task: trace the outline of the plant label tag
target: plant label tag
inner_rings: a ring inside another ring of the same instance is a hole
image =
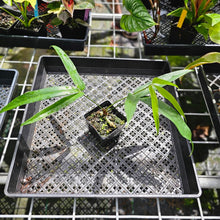
[[[177,25],[178,28],[182,28],[183,23],[187,14],[187,10],[183,9],[180,17]]]
[[[34,16],[37,17],[39,16],[38,7],[38,2],[37,0],[34,8]]]

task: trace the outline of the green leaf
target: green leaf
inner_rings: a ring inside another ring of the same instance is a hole
[[[212,26],[213,26],[218,23],[220,22],[220,14],[212,13],[210,14],[206,14],[204,17],[205,21],[211,25]]]
[[[57,26],[62,24],[64,22],[61,20],[57,17],[56,17],[51,20],[51,24]]]
[[[60,7],[62,3],[58,1],[55,1],[50,3],[47,5],[48,10],[49,9],[54,10],[58,10]]]
[[[83,96],[84,94],[84,93],[80,91],[79,93],[65,97],[59,100],[53,104],[44,109],[37,113],[33,116],[27,120],[23,123],[20,125],[22,126],[33,123],[42,119],[58,111],[74,102],[75,100]]]
[[[186,119],[184,113],[182,109],[177,101],[174,96],[165,89],[158,86],[155,86],[160,94],[170,102],[175,108],[179,113],[181,115]]]
[[[200,15],[204,15],[204,14],[206,11],[207,7],[205,7],[207,0],[202,0],[199,6],[198,8],[197,6],[198,11],[197,14],[198,18]]]
[[[148,12],[141,0],[123,0],[123,3],[126,8],[130,13],[130,15],[124,15],[121,17],[120,24],[121,28],[129,32],[133,32],[142,31],[147,29],[155,25],[157,25],[156,24],[151,16]]]
[[[130,92],[127,96],[126,101],[125,99],[124,107],[126,115],[127,120],[127,124],[129,124],[129,123],[133,117],[134,114],[136,110],[136,106],[139,100],[136,98],[137,97],[132,94]]]
[[[170,12],[170,13],[167,14],[167,16],[169,16],[180,17],[182,12],[184,8],[179,8],[175,10]]]
[[[201,57],[196,60],[185,67],[185,69],[192,69],[198,66],[206,64],[215,63],[220,63],[220,53],[218,52],[210,52],[212,53],[208,53]]]
[[[159,120],[158,105],[158,100],[155,92],[152,86],[149,86],[149,89],[151,97],[151,103],[152,107],[153,115],[154,120],[157,133],[158,135],[159,131]]]
[[[12,6],[12,0],[4,0],[2,1],[8,5],[8,6]]]
[[[160,114],[161,114],[167,118],[174,123],[174,124],[177,128],[180,134],[185,138],[190,141],[192,140],[192,134],[190,129],[178,112],[172,108],[172,107],[160,100],[158,100],[158,110]],[[143,97],[145,98],[141,98],[141,102],[142,101],[151,107],[151,98],[149,97]]]
[[[165,86],[166,85],[174,86],[175,87],[179,88],[177,85],[166,80],[162,79],[156,77],[156,79],[155,77],[152,81],[153,84],[160,84]]]
[[[200,23],[202,24],[196,25],[194,27],[198,33],[202,34],[206,41],[208,38],[208,28],[209,30],[208,24],[204,23]]]
[[[37,90],[27,92],[22,95],[17,97],[14,99],[7,105],[3,108],[1,109],[0,113],[13,109],[19,106],[27,104],[32,103],[39,101],[44,100],[55,97],[64,96],[65,96],[78,93],[78,89],[68,86],[60,86],[58,87],[49,87]]]
[[[16,2],[21,3],[26,2],[30,3],[33,8],[35,8],[36,2],[38,0],[14,0],[14,2]]]
[[[74,9],[80,9],[78,10],[87,9],[93,9],[95,6],[95,2],[92,0],[88,0],[84,1],[76,1],[76,4],[74,5]]]
[[[214,25],[215,26],[210,27],[209,32],[210,39],[214,42],[218,44],[220,44],[220,22]]]
[[[178,70],[180,71],[176,71],[164,74],[158,77],[157,78],[171,82],[174,81],[179,78],[190,72],[192,72],[192,70]],[[133,94],[138,98],[145,96],[149,94],[149,90],[148,88],[152,83],[153,82],[150,82],[146,83],[146,84],[139,87],[135,90]]]
[[[194,0],[191,0],[191,7],[192,17],[192,21],[194,17],[194,19],[197,17],[196,14],[197,16],[196,12],[197,14],[196,4]]]
[[[184,0],[184,4],[186,9],[188,8],[188,0]]]
[[[67,71],[72,79],[74,83],[77,87],[78,88],[82,91],[85,89],[85,85],[83,81],[78,73],[78,72],[75,66],[69,57],[60,47],[54,45],[50,46],[53,47],[61,59]]]

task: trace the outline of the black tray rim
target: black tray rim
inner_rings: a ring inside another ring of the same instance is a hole
[[[172,44],[156,45],[152,43],[153,44],[146,44],[144,37],[142,37],[142,42],[144,47],[144,51],[145,55],[182,55],[201,56],[207,54],[205,53],[214,52],[220,52],[220,45],[214,44],[199,45],[191,44]]]
[[[8,69],[0,68],[0,72],[14,72],[14,74],[13,78],[11,82],[10,89],[7,99],[5,103],[6,106],[10,101],[13,95],[13,93],[15,89],[17,82],[19,74],[18,70],[14,69]],[[0,122],[0,132],[4,123],[5,115],[6,117],[7,112],[3,112],[2,114],[2,118]]]
[[[192,171],[194,175],[197,189],[198,189],[197,193],[193,194],[183,194],[179,195],[171,194],[167,194],[139,195],[108,195],[98,194],[94,195],[86,194],[82,195],[76,194],[65,194],[57,193],[56,195],[52,194],[32,194],[12,193],[8,192],[8,188],[10,183],[10,181],[12,174],[13,168],[15,165],[15,159],[17,155],[20,139],[24,128],[21,126],[19,133],[18,137],[19,137],[17,142],[15,148],[7,178],[4,190],[5,195],[9,197],[26,198],[59,198],[63,197],[68,198],[198,198],[202,195],[202,190],[199,181],[193,156],[189,157],[188,152],[191,152],[191,148],[188,141],[180,137],[180,141],[179,139],[178,142],[185,141],[187,146],[187,153],[188,157],[187,160],[191,162],[192,167]],[[152,60],[148,59],[144,60],[140,60],[128,58],[102,58],[91,57],[93,58],[88,57],[70,56],[72,60],[76,59],[96,60],[100,63],[102,61],[106,60],[111,62],[115,61],[120,62],[133,62],[131,61],[138,62],[158,62],[167,63],[170,69],[169,62],[162,60]],[[34,83],[37,77],[37,74],[40,68],[40,64],[44,62],[44,59],[57,58],[59,59],[59,57],[55,55],[44,55],[39,57],[38,65],[35,74],[33,84],[34,86]],[[27,114],[29,104],[25,107],[25,111],[23,116],[22,123],[24,122]],[[31,90],[33,90],[33,86],[32,86]],[[31,124],[34,126],[35,128],[35,124]],[[175,129],[174,132],[178,132]],[[173,131],[173,125],[172,128]]]
[[[196,73],[198,77],[200,85],[202,89],[202,91],[206,105],[210,114],[211,121],[215,129],[218,141],[220,141],[220,117],[219,119],[217,108],[213,101],[214,99],[212,92],[212,90],[209,85],[208,81],[206,77],[209,73],[209,72],[205,70],[204,66],[199,67],[201,68],[196,68]],[[210,67],[214,64],[209,64],[209,68]],[[219,66],[220,68],[220,63]]]

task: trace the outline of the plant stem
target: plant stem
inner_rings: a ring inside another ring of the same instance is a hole
[[[92,99],[88,96],[84,94],[85,99],[86,98],[97,106],[100,107],[101,110],[103,108]]]
[[[107,109],[119,102],[120,102],[127,98],[127,96],[126,96],[122,98],[117,100],[111,105],[107,108]],[[140,90],[138,90],[138,91],[133,93],[133,95],[138,94],[138,93],[143,91],[149,87],[151,85],[147,85],[147,86]]]

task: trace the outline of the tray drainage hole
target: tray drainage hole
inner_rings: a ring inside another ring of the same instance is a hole
[[[44,164],[43,167],[43,168],[46,172],[50,167],[48,164]]]
[[[127,190],[132,193],[133,192],[135,188],[133,187],[134,186],[130,187],[128,185]]]

